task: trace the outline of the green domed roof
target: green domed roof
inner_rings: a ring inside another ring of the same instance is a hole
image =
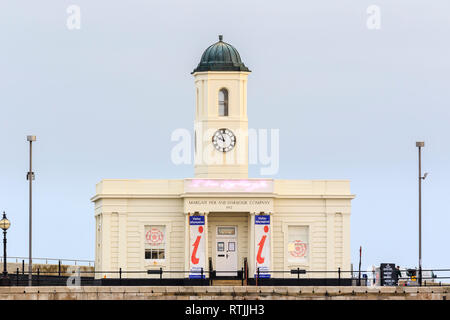
[[[210,46],[205,50],[197,67],[192,73],[198,72],[211,71],[240,71],[251,72],[244,64],[241,59],[238,51],[231,45],[222,41],[223,37],[219,34],[219,41]]]

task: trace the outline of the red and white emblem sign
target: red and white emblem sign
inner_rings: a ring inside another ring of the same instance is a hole
[[[149,244],[155,246],[159,245],[163,242],[164,238],[164,235],[162,231],[156,228],[151,228],[146,234],[146,239]]]
[[[301,240],[295,240],[293,244],[294,250],[291,250],[290,252],[291,256],[298,258],[301,258],[305,256],[307,251],[307,244],[302,242]]]

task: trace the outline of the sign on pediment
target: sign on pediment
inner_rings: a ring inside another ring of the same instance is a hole
[[[184,212],[188,213],[201,212],[264,212],[268,213],[273,212],[273,198],[184,198]]]

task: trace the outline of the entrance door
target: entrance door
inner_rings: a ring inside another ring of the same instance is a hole
[[[237,226],[218,226],[216,234],[216,276],[220,277],[229,276],[237,276],[237,249],[238,251],[237,242]]]

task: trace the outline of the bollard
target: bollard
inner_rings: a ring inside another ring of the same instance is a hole
[[[37,271],[37,284],[39,287],[40,273],[40,268],[38,268]]]
[[[242,274],[241,272],[241,284],[243,287],[244,283],[244,267],[242,267],[241,270]]]
[[[245,284],[248,285],[248,265],[247,258],[244,259],[245,264],[244,262],[245,274]]]
[[[61,276],[61,260],[58,260],[58,276]]]
[[[164,268],[160,267],[160,281],[162,284],[162,281],[163,269]]]
[[[24,275],[24,260],[22,260],[22,275]]]
[[[209,257],[209,282],[208,282],[211,287],[212,284],[212,278],[213,270],[212,259],[213,258]]]
[[[419,286],[422,286],[422,270],[420,265],[419,267],[419,279],[418,283],[419,281]]]
[[[340,286],[341,280],[341,269],[342,268],[338,267],[338,286]]]
[[[119,271],[119,285],[123,284],[122,283],[122,269],[120,266]]]
[[[257,273],[256,286],[258,286],[258,283],[260,275],[260,268],[258,267],[257,269]]]
[[[16,286],[19,286],[19,268],[17,268],[16,273]]]

